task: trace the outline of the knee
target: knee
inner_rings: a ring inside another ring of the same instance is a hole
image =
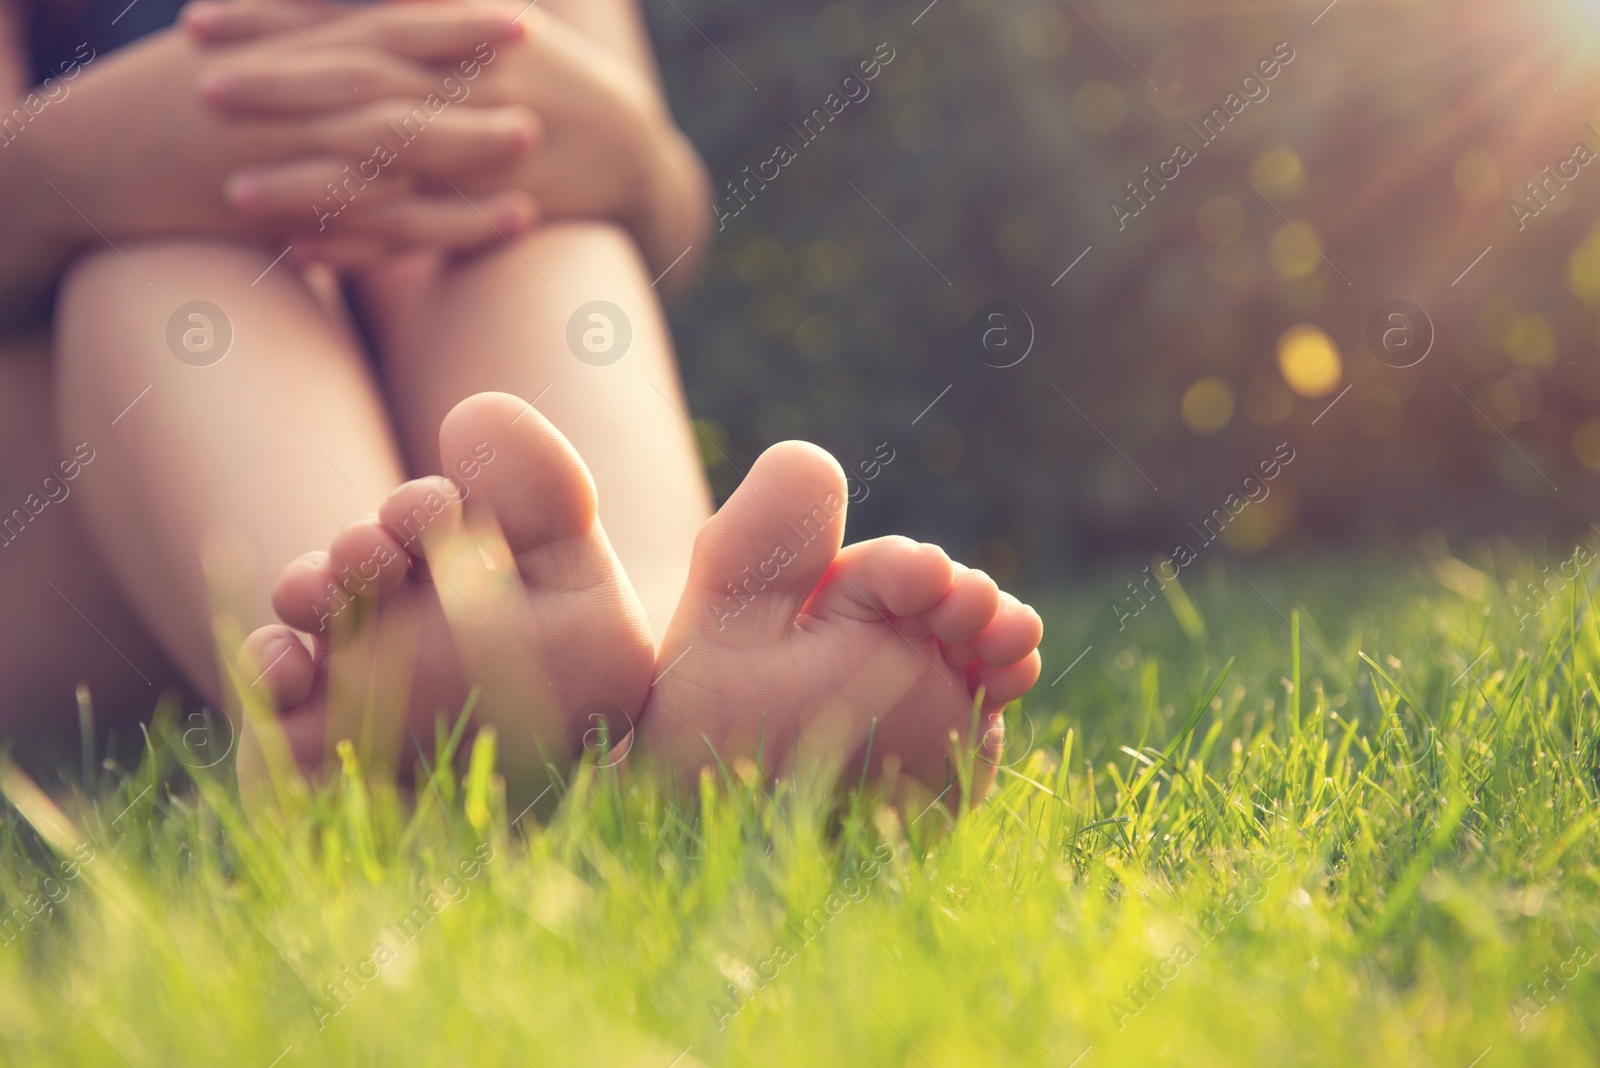
[[[83,250],[68,263],[61,275],[57,289],[54,320],[57,330],[67,323],[79,318],[86,309],[104,309],[107,300],[120,300],[119,288],[126,289],[136,284],[143,288],[146,284],[112,250],[106,249]]]
[[[524,252],[537,252],[548,255],[570,255],[577,254],[644,269],[643,257],[629,230],[618,223],[596,219],[564,219],[539,225],[517,239],[519,247]]]
[[[207,302],[226,312],[240,305],[244,294],[265,292],[277,278],[259,290],[249,289],[273,264],[273,256],[262,247],[245,243],[189,238],[120,242],[117,247],[85,250],[68,265],[61,279],[54,312],[55,356],[62,367],[70,370],[86,358],[98,369],[100,353],[139,348],[129,339],[166,337],[173,314],[188,303]]]
[[[274,255],[266,247],[249,242],[191,238],[160,238],[120,242],[116,248],[94,247],[80,252],[63,271],[57,305],[57,319],[69,311],[120,306],[127,301],[203,297],[207,290],[231,288],[238,282],[248,285],[272,264]]]

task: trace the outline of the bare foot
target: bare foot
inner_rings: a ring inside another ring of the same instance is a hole
[[[317,769],[341,738],[353,741],[371,766],[409,767],[414,735],[425,748],[434,740],[436,716],[453,723],[477,687],[472,723],[496,725],[500,764],[511,779],[540,777],[547,762],[564,771],[602,722],[619,744],[646,696],[652,673],[652,644],[644,615],[597,520],[595,489],[587,471],[567,440],[525,401],[499,392],[464,399],[445,419],[440,431],[441,466],[454,478],[435,476],[404,483],[385,502],[380,516],[347,527],[327,552],[311,553],[287,567],[274,593],[274,608],[287,624],[260,628],[245,641],[245,677],[277,712],[289,749],[301,767]],[[265,772],[259,739],[249,730],[240,744],[239,774],[247,791]],[[312,634],[314,651],[309,653],[290,627]]]
[[[895,536],[841,548],[846,495],[843,473],[830,455],[806,443],[785,442],[766,450],[731,499],[704,525],[696,541],[689,582],[657,657],[658,679],[640,717],[639,754],[682,780],[715,763],[758,758],[768,774],[829,765],[880,774],[888,763],[938,793],[957,782],[957,764],[977,747],[972,801],[980,798],[993,780],[1002,707],[1031,688],[1040,671],[1041,619],[982,573],[953,563],[940,548]],[[981,716],[974,739],[973,710],[981,690]]]

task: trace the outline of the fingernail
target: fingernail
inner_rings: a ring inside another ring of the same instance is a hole
[[[227,74],[219,72],[212,72],[202,75],[200,89],[203,98],[210,102],[216,103],[226,100],[232,93],[234,86],[234,82]]]
[[[221,8],[210,0],[195,0],[183,8],[180,17],[185,24],[198,29],[205,29],[214,28],[221,13]]]
[[[224,196],[231,203],[238,207],[249,208],[259,201],[263,193],[263,186],[259,178],[251,174],[235,174],[227,179],[224,189]]]
[[[519,232],[528,227],[532,221],[532,212],[526,205],[514,204],[508,206],[499,213],[501,229],[510,231]]]
[[[519,106],[501,108],[495,116],[497,124],[503,135],[519,149],[525,148],[532,143],[537,127],[536,118],[526,109]]]

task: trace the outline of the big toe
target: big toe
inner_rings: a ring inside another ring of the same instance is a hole
[[[782,635],[838,556],[845,523],[846,491],[843,471],[831,455],[809,442],[786,441],[767,448],[723,507],[703,526],[695,541],[688,586],[673,629],[687,625],[696,633],[767,641]]]
[[[568,440],[528,402],[507,393],[480,393],[461,401],[446,417],[440,429],[440,457],[445,475],[455,483],[469,515],[492,514],[513,554],[587,533],[594,525],[597,513],[596,491],[588,470]]]

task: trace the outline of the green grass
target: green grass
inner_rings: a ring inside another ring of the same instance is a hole
[[[901,815],[860,794],[836,804],[781,786],[708,782],[696,802],[675,804],[646,784],[587,774],[511,828],[481,745],[465,778],[438,771],[413,812],[346,779],[321,797],[286,797],[251,829],[226,778],[175,778],[171,750],[155,742],[141,769],[71,791],[50,785],[60,813],[13,774],[6,777],[0,889],[8,916],[32,894],[59,898],[0,949],[0,1058],[13,1065],[737,1065],[1432,1065],[1454,1068],[1594,1063],[1600,1057],[1599,848],[1595,819],[1600,624],[1576,583],[1519,631],[1527,599],[1504,588],[1535,573],[1501,546],[1495,556],[1394,565],[1331,559],[1251,572],[1214,565],[1189,579],[1193,613],[1159,600],[1119,633],[1107,603],[1130,574],[1047,601],[1046,677],[1011,716],[1010,766],[983,808],[954,822],[940,809]],[[69,880],[43,881],[75,850],[86,860]],[[1056,687],[1049,682],[1090,644],[1094,648]]]

